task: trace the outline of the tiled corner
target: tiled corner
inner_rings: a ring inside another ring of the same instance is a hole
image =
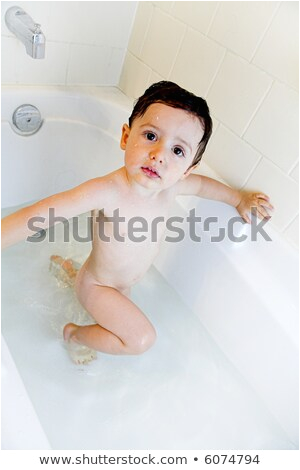
[[[213,137],[211,142],[205,153],[205,162],[215,170],[220,173],[225,180],[232,186],[236,188],[241,188],[246,182],[250,174],[258,163],[261,158],[261,155],[245,142],[222,125],[220,125]]]
[[[142,61],[158,73],[164,76],[168,76],[182,41],[186,28],[186,26],[159,9],[155,8],[151,21],[150,27],[141,52],[141,56]]]
[[[194,30],[188,29],[177,57],[172,71],[170,77],[171,80],[176,82],[185,88],[201,96],[206,96],[211,83],[225,54],[225,49],[209,39],[202,34]],[[198,51],[192,54],[191,51]]]
[[[296,162],[298,158],[298,131],[299,127],[298,110],[298,95],[296,91],[282,84],[275,82],[275,83],[259,109],[244,136],[245,139],[287,173]]]
[[[138,2],[138,6],[134,23],[132,29],[130,37],[128,46],[128,50],[133,53],[136,57],[140,57],[141,52],[148,29],[152,16],[154,9],[152,2],[145,1],[147,2]]]
[[[141,96],[145,90],[149,82],[149,78],[151,73],[151,69],[138,59],[130,53],[128,51],[127,53],[123,67],[120,81],[119,85],[122,90],[127,96],[135,98]]]
[[[268,91],[272,83],[272,79],[265,73],[234,54],[227,52],[216,78],[208,94],[207,99],[213,114],[224,124],[234,131],[237,135],[242,135],[249,122],[252,118],[264,97]]]
[[[272,223],[282,232],[297,215],[299,210],[298,203],[298,184],[288,176],[283,173],[279,168],[265,158],[263,158],[259,163],[253,172],[246,184],[245,189],[265,192],[270,198],[272,203],[275,208],[272,218]]]
[[[147,86],[148,87],[153,84],[166,79],[166,77],[162,77],[161,75],[156,73],[157,72],[151,71],[151,73],[148,81]]]
[[[280,3],[278,2],[254,1],[238,2],[227,1],[229,2],[220,2],[220,4],[209,31],[208,36],[214,39],[224,46],[247,60],[251,59],[262,37],[270,23],[270,19]]]
[[[272,23],[254,57],[253,63],[261,67],[272,75],[295,89],[298,89],[298,78],[299,62],[297,59],[299,56],[299,3],[296,1],[281,2],[280,7]]]
[[[118,83],[119,73],[115,73],[115,76],[109,72],[113,50],[107,46],[97,46],[70,44],[70,53],[67,77],[67,84],[72,84],[77,85],[84,83],[94,85],[103,85],[116,84]]]

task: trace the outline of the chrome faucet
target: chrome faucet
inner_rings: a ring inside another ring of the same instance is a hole
[[[14,33],[17,38],[25,45],[26,51],[28,55],[35,59],[41,59],[45,57],[45,45],[46,39],[40,28],[40,25],[34,22],[33,20],[22,8],[14,6],[8,9],[5,15],[5,21],[7,26],[10,31]]]

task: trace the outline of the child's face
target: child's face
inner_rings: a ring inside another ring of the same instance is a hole
[[[154,103],[148,107],[144,115],[135,119],[130,129],[125,123],[122,130],[121,147],[125,152],[125,166],[129,177],[133,179],[140,184],[150,189],[164,189],[171,186],[188,175],[193,168],[189,169],[194,158],[199,143],[204,133],[203,129],[197,117],[181,109],[175,108],[159,103]]]

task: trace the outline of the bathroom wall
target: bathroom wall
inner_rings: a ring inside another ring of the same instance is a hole
[[[137,2],[81,1],[74,2],[62,1],[18,1],[16,2],[1,2],[2,40],[2,84],[51,85],[118,85],[120,75],[132,25],[134,18]],[[42,60],[34,60],[25,53],[25,47],[8,29],[5,24],[4,18],[6,10],[12,6],[20,6],[38,23],[42,25],[42,30],[46,37],[46,57]]]
[[[146,87],[157,80],[168,79],[207,99],[214,121],[214,133],[204,159],[226,181],[235,187],[265,191],[269,195],[276,209],[271,222],[294,246],[298,243],[298,2],[267,2],[261,1],[211,2],[201,1],[191,2],[173,1],[164,2],[139,2],[138,8],[120,81],[120,88],[131,97],[139,97]]]

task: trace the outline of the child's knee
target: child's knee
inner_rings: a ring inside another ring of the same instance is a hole
[[[143,353],[150,349],[152,347],[156,340],[156,333],[155,329],[151,326],[146,330],[134,338],[133,338],[126,344],[129,354],[138,355]]]

